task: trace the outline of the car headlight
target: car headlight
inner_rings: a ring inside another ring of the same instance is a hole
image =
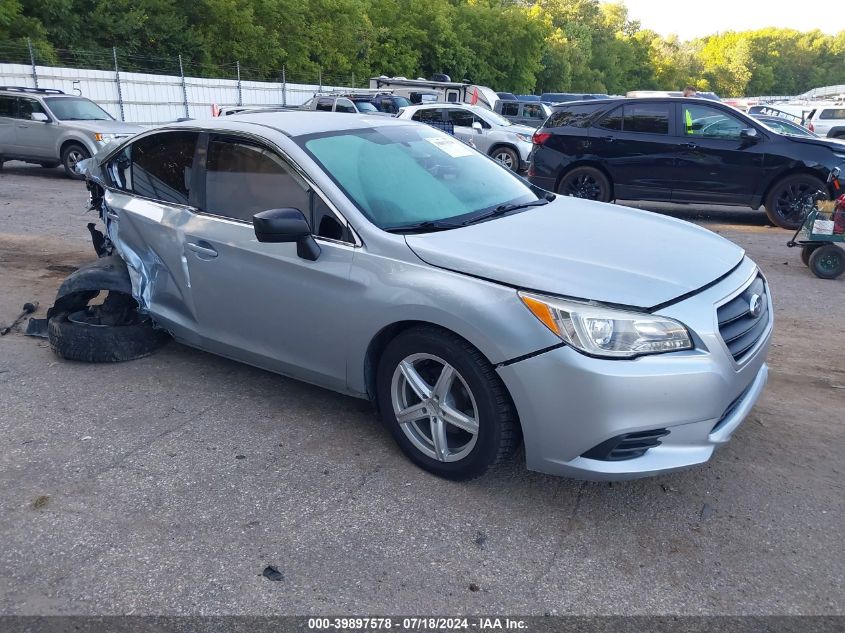
[[[528,143],[532,143],[532,136],[518,133],[516,135],[517,139],[523,142]]]
[[[97,142],[101,142],[106,143],[117,138],[115,134],[105,133],[94,133],[94,137]]]
[[[578,350],[590,355],[613,358],[630,358],[643,355],[690,349],[694,346],[688,331],[684,325],[672,319],[649,314],[615,309],[528,293],[520,292],[519,297],[536,318],[562,340]]]

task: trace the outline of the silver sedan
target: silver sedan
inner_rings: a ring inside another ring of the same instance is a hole
[[[125,261],[132,298],[154,327],[189,345],[373,402],[402,451],[417,465],[444,478],[465,479],[477,476],[524,444],[529,469],[590,479],[616,479],[650,475],[703,463],[731,435],[757,400],[766,381],[772,311],[766,279],[738,246],[694,225],[632,209],[552,195],[529,184],[461,142],[429,126],[403,120],[298,112],[242,114],[217,120],[182,123],[150,131],[85,163],[93,203],[107,229],[98,249],[105,259]],[[71,317],[68,327],[85,328],[84,310]]]

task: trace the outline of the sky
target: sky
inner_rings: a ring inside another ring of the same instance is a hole
[[[643,28],[653,30],[662,35],[676,34],[684,40],[729,30],[739,31],[750,30],[772,26],[805,31],[819,29],[827,33],[835,33],[845,30],[845,7],[835,0],[831,4],[823,3],[802,4],[783,0],[768,1],[754,0],[624,0],[624,4],[628,7],[630,19],[640,20]]]

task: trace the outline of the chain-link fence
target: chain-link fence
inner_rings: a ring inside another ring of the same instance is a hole
[[[109,51],[53,50],[47,54],[41,53],[28,42],[18,43],[0,42],[0,85],[53,88],[93,99],[117,119],[144,124],[158,124],[185,118],[210,118],[215,106],[234,106],[300,105],[319,92],[366,87],[369,79],[325,73],[320,69],[306,77],[301,74],[290,76],[284,67],[279,68],[274,81],[267,81],[267,71],[243,66],[236,60],[229,64],[217,65],[193,62],[180,55],[170,58],[128,54],[115,47]]]

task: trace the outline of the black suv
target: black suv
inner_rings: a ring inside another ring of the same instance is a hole
[[[825,184],[832,169],[845,163],[845,142],[782,135],[727,105],[695,98],[621,98],[597,101],[585,101],[556,106],[546,123],[535,133],[529,176],[531,182],[550,191],[602,201],[620,199],[739,205],[757,208],[763,204],[772,223],[785,228],[797,228],[811,195],[820,190],[831,196],[840,194],[835,184]]]

